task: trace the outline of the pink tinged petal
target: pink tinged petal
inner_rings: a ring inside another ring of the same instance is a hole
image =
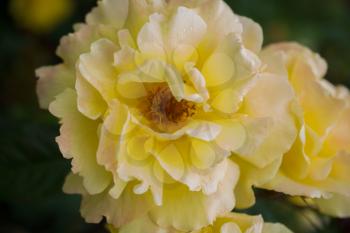
[[[143,216],[150,210],[153,205],[152,200],[149,194],[139,195],[134,194],[132,184],[128,184],[124,189],[122,193],[117,200],[110,196],[108,192],[104,192],[100,194],[96,195],[85,195],[82,200],[81,207],[80,211],[85,220],[89,223],[98,223],[105,217],[108,224],[112,224],[116,228],[126,225],[134,220]]]
[[[123,27],[127,18],[128,14],[129,4],[129,0],[102,0],[98,2],[98,7],[94,8],[86,17],[86,20],[88,24],[94,25],[103,24],[107,25],[111,25],[117,28],[119,28]]]
[[[100,136],[98,145],[97,156],[97,163],[103,166],[109,171],[114,172],[116,168],[117,158],[118,142],[119,138],[114,135],[113,135],[106,129],[104,125],[101,125]]]
[[[101,116],[103,115],[107,108],[106,103],[96,89],[82,77],[79,71],[80,70],[77,70],[76,75],[76,82],[75,86],[77,93],[77,100],[78,110],[87,117],[93,120],[95,120]]]
[[[117,76],[116,72],[113,66],[113,55],[117,48],[114,43],[106,39],[101,39],[91,45],[91,52],[84,54],[80,56],[79,61],[78,67],[83,78],[85,78],[101,95],[107,103],[115,97],[114,88]]]
[[[207,26],[204,20],[193,10],[180,6],[178,8],[176,13],[171,20],[169,28],[168,41],[169,39],[169,45],[171,49],[176,49],[177,46],[182,45],[196,47],[202,39],[206,32]]]
[[[46,67],[44,67],[36,70],[36,76],[40,78],[37,83],[36,91],[39,99],[39,103],[41,108],[48,108],[49,104],[54,100],[56,96],[62,92],[67,88],[72,88],[74,85],[74,75],[72,71],[66,66],[62,64],[59,65]]]
[[[72,158],[72,171],[79,174],[83,179],[83,183],[88,193],[93,194],[99,193],[106,189],[111,180],[111,176],[102,166],[98,165],[96,158],[97,144],[98,140],[97,131],[98,126],[96,122],[85,117],[77,110],[76,101],[77,95],[72,89],[67,89],[63,93],[56,97],[55,101],[51,103],[49,109],[52,114],[62,119],[61,122],[60,136],[56,140],[64,157],[69,159]]]

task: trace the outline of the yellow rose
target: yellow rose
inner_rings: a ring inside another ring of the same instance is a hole
[[[207,226],[199,230],[188,232],[187,233],[293,233],[287,228],[281,224],[264,223],[262,216],[250,216],[245,214],[231,213],[227,213],[227,214],[219,216],[213,224],[214,225]],[[146,218],[140,218],[129,224],[117,230],[112,227],[108,227],[111,233],[126,233],[130,232],[137,233],[186,233],[186,232],[179,231],[172,229],[164,229],[160,228],[153,224],[151,220]]]
[[[11,0],[10,5],[10,11],[13,16],[18,23],[22,26],[28,29],[38,32],[46,32],[52,29],[68,17],[71,13],[73,9],[73,0],[49,0]]]
[[[323,210],[333,215],[344,216],[349,215],[350,203],[350,103],[350,96],[347,89],[343,87],[335,87],[323,78],[327,69],[327,64],[319,55],[300,45],[293,43],[282,43],[269,46],[263,50],[261,57],[267,64],[267,71],[273,73],[278,73],[287,78],[294,89],[296,101],[295,108],[299,113],[299,136],[290,151],[285,154],[280,171],[274,179],[263,187],[293,195],[299,195],[314,198],[327,198],[314,201]]]
[[[246,202],[244,194],[248,193],[249,203],[254,199],[251,186],[264,182],[276,172],[284,153],[289,149],[297,134],[294,116],[290,107],[293,100],[293,92],[287,81],[261,72],[261,62],[257,55],[260,51],[262,40],[261,28],[251,20],[234,14],[222,0],[191,1],[102,0],[86,18],[86,23],[75,25],[75,32],[63,38],[56,53],[63,59],[63,64],[39,69],[37,90],[41,107],[48,108],[52,114],[60,118],[62,126],[57,141],[64,157],[72,160],[72,173],[67,178],[64,189],[68,193],[80,193],[83,197],[81,213],[88,222],[100,222],[104,215],[108,223],[117,228],[124,226],[139,218],[149,218],[161,228],[183,231],[194,231],[213,223],[218,216],[231,211],[235,205],[234,189],[239,177],[240,169],[236,164],[248,164],[259,169],[264,169],[269,175],[243,180],[237,188],[240,202]]]

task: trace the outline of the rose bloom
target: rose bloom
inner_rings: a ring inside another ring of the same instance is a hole
[[[64,157],[72,160],[72,173],[67,177],[64,189],[68,193],[78,193],[83,196],[81,213],[87,222],[98,223],[104,216],[108,223],[118,228],[149,218],[157,227],[182,231],[198,230],[213,223],[217,217],[231,211],[235,207],[237,195],[237,207],[253,201],[254,197],[251,186],[266,182],[277,172],[283,156],[290,148],[297,135],[294,113],[291,108],[294,94],[287,80],[275,78],[273,74],[263,73],[261,61],[257,55],[260,51],[262,42],[261,27],[249,19],[235,15],[222,0],[194,1],[102,0],[86,17],[86,22],[75,26],[75,32],[63,38],[56,52],[64,63],[36,70],[39,77],[37,90],[41,107],[48,108],[52,114],[59,118],[62,125],[57,141]],[[265,173],[248,179],[244,177],[238,182],[240,171],[248,165],[252,165],[244,174],[263,169]]]
[[[277,176],[263,187],[290,194],[322,199],[316,199],[312,202],[326,213],[340,217],[350,216],[350,96],[348,90],[344,87],[335,87],[323,78],[327,69],[327,64],[319,55],[302,46],[295,43],[281,43],[269,46],[263,50],[261,57],[268,65],[268,72],[279,73],[288,79],[294,90],[296,98],[295,108],[299,113],[299,134],[296,141],[290,151],[285,154],[281,168]]]
[[[243,214],[231,213],[226,214],[218,217],[212,225],[203,228],[199,230],[188,232],[191,233],[293,233],[283,225],[276,223],[264,223],[261,216],[251,216]],[[109,227],[110,233],[126,233],[130,232],[137,233],[144,233],[146,229],[152,229],[148,232],[157,233],[186,233],[186,232],[175,230],[166,230],[159,227],[152,223],[153,222],[148,220],[142,219],[137,220],[139,221],[135,221],[131,224],[125,226],[118,230],[114,229],[113,227]]]

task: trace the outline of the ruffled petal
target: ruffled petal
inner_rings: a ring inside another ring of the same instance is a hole
[[[55,101],[51,103],[49,108],[50,112],[61,119],[61,124],[60,135],[56,140],[62,153],[66,158],[71,159],[72,157],[72,171],[79,174],[83,179],[84,186],[89,194],[96,194],[100,193],[107,188],[111,181],[111,175],[105,171],[103,167],[97,164],[96,154],[98,139],[97,131],[98,123],[87,118],[78,112],[76,104],[76,93],[70,89],[65,89],[67,90],[57,96]]]
[[[114,60],[113,55],[117,50],[116,45],[112,42],[106,39],[102,39],[95,42],[91,45],[91,52],[81,55],[79,59],[78,68],[83,78],[89,82],[100,94],[107,103],[115,97],[115,87],[117,76],[115,69],[112,65]]]
[[[239,174],[238,167],[230,161],[226,171],[226,174],[219,186],[217,192],[210,195],[205,195],[201,192],[191,192],[185,187],[179,184],[164,190],[164,199],[162,207],[157,207],[150,212],[152,218],[159,226],[167,228],[169,227],[173,227],[179,230],[188,231],[195,229],[200,229],[200,228],[213,223],[217,215],[230,211],[234,207],[235,199],[232,191],[238,178]],[[196,215],[196,219],[192,217]]]
[[[43,67],[36,70],[36,76],[40,78],[37,83],[36,91],[39,99],[39,103],[41,108],[48,108],[50,103],[54,100],[56,96],[62,92],[67,88],[74,88],[74,72],[64,65],[60,64],[55,66]]]
[[[111,25],[118,29],[124,26],[125,23],[128,15],[129,4],[129,0],[102,0],[98,2],[98,7],[95,8],[86,16],[86,20],[88,24],[93,25],[105,24],[106,25]]]

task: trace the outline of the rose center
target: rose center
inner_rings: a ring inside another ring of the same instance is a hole
[[[172,94],[170,90],[167,86],[158,86],[151,89],[148,94],[145,101],[141,101],[141,110],[144,115],[150,122],[153,128],[155,128],[160,131],[166,132],[173,131],[182,127],[190,117],[192,117],[196,112],[196,107],[195,103],[185,100],[177,101]]]

